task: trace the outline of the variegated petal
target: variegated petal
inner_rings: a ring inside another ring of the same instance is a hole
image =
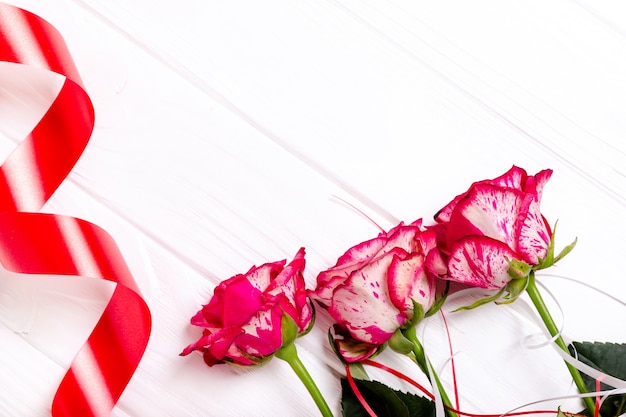
[[[518,239],[516,225],[524,194],[520,191],[512,189],[506,189],[487,184],[483,184],[474,187],[464,200],[460,202],[452,216],[448,228],[448,242],[452,242],[467,236],[481,234],[502,241],[515,251]]]
[[[389,293],[391,301],[400,311],[406,320],[410,321],[413,317],[414,301],[422,305],[425,312],[430,308],[434,300],[434,282],[427,276],[424,265],[424,257],[420,254],[414,253],[404,259],[394,257],[389,267],[388,280]]]
[[[528,182],[525,196],[520,213],[517,226],[518,230],[517,234],[518,236],[517,251],[522,256],[524,261],[532,265],[536,265],[546,256],[552,236],[552,232],[550,227],[541,213],[540,206],[542,191],[545,184],[550,178],[552,170],[543,170],[534,177],[530,177]]]
[[[405,319],[397,308],[392,304],[387,286],[387,272],[394,256],[406,256],[405,252],[397,248],[351,275],[349,279],[335,291],[329,311],[335,320],[347,329],[355,339],[369,343],[382,344],[391,336],[396,329],[404,324]]]
[[[511,279],[508,273],[510,261],[515,258],[515,253],[505,244],[497,240],[482,236],[473,236],[457,242],[453,248],[448,261],[448,279],[472,286],[490,289],[499,289],[506,285]]]

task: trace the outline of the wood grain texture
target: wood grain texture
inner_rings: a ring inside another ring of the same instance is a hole
[[[316,416],[315,406],[286,365],[275,359],[261,369],[205,368],[199,356],[180,358],[177,354],[199,334],[187,321],[209,297],[216,283],[256,264],[292,257],[300,246],[307,247],[307,284],[313,287],[317,272],[330,266],[349,247],[378,233],[377,227],[340,200],[349,202],[385,229],[400,220],[431,219],[434,213],[473,181],[496,176],[515,164],[534,172],[547,167],[555,171],[544,193],[543,212],[552,224],[558,219],[558,248],[579,237],[576,250],[550,272],[579,280],[626,301],[622,262],[626,232],[626,93],[626,10],[620,1],[442,1],[221,1],[185,0],[177,2],[74,0],[39,1],[10,1],[51,21],[65,37],[96,108],[96,128],[84,155],[43,211],[76,216],[100,225],[115,237],[153,313],[154,325],[146,355],[113,414],[120,416]],[[113,289],[90,279],[17,277],[2,270],[0,281],[0,331],[2,335],[0,415],[46,416],[62,374],[93,325]],[[527,337],[541,332],[522,303],[506,307],[488,306],[472,312],[449,314],[462,408],[470,412],[504,412],[525,403],[573,393],[565,368],[551,348],[529,349]],[[553,291],[563,311],[565,335],[582,340],[626,341],[626,334],[602,324],[623,318],[624,306],[585,287],[559,278],[544,277],[540,280]],[[320,312],[315,330],[297,343],[304,361],[339,416],[339,364],[325,344],[329,318]],[[451,387],[448,347],[440,320],[435,317],[419,330],[446,386]],[[0,112],[0,148],[7,153],[40,109],[32,104],[20,120]],[[0,77],[0,109],[14,109],[16,101],[29,95],[4,86]],[[380,359],[417,377],[417,368],[386,351]],[[411,388],[373,369],[372,376],[406,390]],[[544,408],[564,404],[577,411],[575,400],[549,402]]]

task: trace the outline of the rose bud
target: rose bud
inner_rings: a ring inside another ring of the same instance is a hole
[[[375,346],[382,347],[398,329],[416,324],[435,303],[435,275],[429,272],[426,267],[431,252],[436,251],[436,235],[434,231],[423,231],[419,220],[407,226],[401,223],[387,232],[383,232],[377,237],[354,246],[339,258],[335,266],[319,274],[317,278],[317,289],[311,293],[311,297],[324,307],[337,322],[335,328],[340,336],[333,345],[345,360],[350,362],[362,360],[376,353]],[[359,352],[348,352],[353,348]]]
[[[203,352],[205,362],[210,366],[217,364],[224,363],[246,366],[261,364],[270,359],[276,351],[293,342],[294,338],[308,332],[313,325],[313,308],[307,296],[303,274],[305,263],[305,252],[302,247],[291,262],[285,266],[285,260],[252,267],[246,274],[235,276],[222,282],[215,288],[213,297],[191,320],[191,324],[205,328],[199,340],[186,347],[180,355],[186,355],[196,350]]]
[[[464,193],[459,195],[439,211],[435,216],[440,251],[447,260],[447,272],[443,278],[486,289],[502,289],[512,280],[526,278],[532,269],[539,269],[554,263],[552,242],[553,232],[539,209],[544,186],[551,176],[553,170],[543,170],[535,175],[528,175],[524,169],[514,166],[510,170],[498,178],[476,182]]]

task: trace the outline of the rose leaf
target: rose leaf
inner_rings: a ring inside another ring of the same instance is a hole
[[[604,373],[626,381],[626,344],[591,342],[573,342],[573,346],[579,360],[584,363]],[[603,417],[610,417],[620,415],[626,411],[626,394],[621,394],[608,397],[602,406],[600,412]],[[595,379],[584,374],[583,378],[590,392],[596,392],[596,383]],[[601,383],[601,390],[609,390],[614,388]],[[591,415],[588,409],[581,412],[586,415]]]
[[[378,417],[435,417],[435,407],[433,401],[423,397],[395,390],[377,381],[371,381],[355,380],[356,385],[368,404],[375,412]],[[352,390],[347,380],[348,379],[342,378],[342,397],[343,417],[367,417],[368,415]]]

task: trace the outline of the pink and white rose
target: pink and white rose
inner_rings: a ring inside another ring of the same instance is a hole
[[[311,297],[324,307],[337,322],[340,329],[345,329],[353,340],[336,338],[336,345],[344,359],[351,361],[361,360],[375,353],[376,349],[388,341],[396,330],[421,318],[416,316],[415,305],[421,306],[421,313],[428,311],[435,301],[435,276],[427,270],[426,266],[431,252],[436,252],[436,232],[422,229],[420,219],[408,225],[401,223],[387,232],[382,232],[377,237],[354,246],[338,259],[336,265],[318,275],[316,291],[311,292]],[[350,355],[348,351],[358,345],[361,354]]]
[[[186,355],[196,350],[203,352],[205,362],[210,366],[222,363],[227,363],[245,366],[260,364],[267,360],[286,343],[293,342],[285,340],[283,329],[284,315],[288,315],[297,328],[298,335],[304,334],[311,328],[313,320],[313,308],[307,296],[303,274],[305,263],[305,252],[302,247],[291,262],[287,266],[285,260],[252,267],[246,274],[240,274],[222,282],[215,288],[213,297],[191,320],[191,324],[204,328],[202,336],[195,342],[186,347],[180,355]]]
[[[524,169],[514,166],[508,172],[494,179],[476,182],[465,192],[456,197],[435,215],[437,225],[432,228],[438,232],[439,246],[447,261],[447,273],[444,278],[474,286],[489,289],[502,289],[515,275],[515,271],[510,270],[512,265],[527,265],[531,268],[537,266],[548,254],[553,232],[539,209],[544,186],[551,176],[553,170],[543,170],[534,175],[528,175]]]

